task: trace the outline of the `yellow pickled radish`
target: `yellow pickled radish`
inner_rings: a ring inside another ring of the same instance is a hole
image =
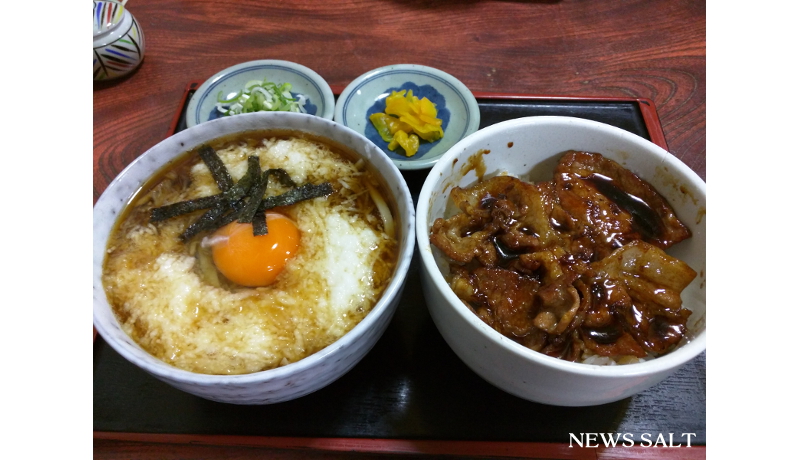
[[[425,97],[421,99],[413,95],[413,90],[393,91],[385,100],[386,105],[385,113],[375,113],[369,117],[382,139],[389,143],[389,148],[392,152],[399,146],[405,150],[406,156],[413,156],[418,151],[420,138],[430,142],[443,138],[442,120],[437,118],[438,112],[435,104]]]

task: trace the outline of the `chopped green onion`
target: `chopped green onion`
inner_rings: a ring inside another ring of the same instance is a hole
[[[284,111],[306,113],[304,106],[306,101],[306,96],[299,95],[295,98],[291,93],[292,86],[288,82],[280,85],[271,82],[265,81],[252,80],[245,83],[243,89],[227,99],[219,92],[217,100],[217,110],[226,116],[261,111]]]

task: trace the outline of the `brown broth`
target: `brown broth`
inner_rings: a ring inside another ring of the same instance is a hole
[[[325,145],[338,155],[354,163],[361,159],[360,155],[350,148],[339,143],[323,137],[300,131],[283,129],[266,129],[249,131],[222,136],[207,143],[199,145],[177,156],[162,167],[143,183],[130,199],[119,216],[112,233],[116,233],[122,222],[126,221],[135,208],[144,204],[138,201],[171,175],[175,175],[179,178],[188,178],[190,169],[196,164],[201,161],[197,153],[202,145],[209,145],[215,150],[222,150],[236,143],[245,142],[250,147],[255,147],[265,139],[272,139],[287,140],[295,138],[304,139]],[[382,194],[394,217],[399,216],[397,205],[389,192],[389,188],[385,181],[375,168],[365,160],[369,181]],[[140,224],[150,218],[149,214],[136,217]],[[205,211],[199,210],[189,215],[195,217],[200,215]],[[400,235],[390,235],[396,238]]]
[[[150,209],[179,201],[191,183],[191,169],[202,161],[197,154],[198,146],[180,155],[153,174],[133,196],[119,217],[109,240],[104,268],[104,285],[113,310],[122,323],[127,323],[126,329],[137,342],[152,332],[120,307],[125,295],[110,288],[106,280],[119,278],[118,272],[109,273],[109,261],[117,251],[136,266],[143,261],[149,265],[160,254],[177,253],[194,257],[196,261],[191,270],[200,277],[203,286],[220,287],[234,296],[249,289],[230,282],[217,272],[218,277],[208,275],[209,267],[216,272],[210,259],[210,250],[203,248],[199,241],[206,235],[201,234],[183,243],[162,235],[176,236],[173,226],[184,228],[207,210],[200,210],[153,224],[149,222]],[[252,148],[260,144],[265,139],[290,140],[301,139],[323,145],[336,156],[354,165],[361,158],[352,150],[323,138],[296,131],[259,130],[230,135],[212,141],[207,144],[218,151],[243,143]],[[360,321],[370,310],[390,281],[397,266],[398,243],[380,243],[380,258],[372,263],[372,276],[375,281],[370,294],[372,305],[365,304],[347,313],[347,324]],[[358,190],[362,190],[367,182],[381,194],[397,222],[398,208],[388,191],[388,187],[375,168],[367,163],[357,168],[364,173],[339,176],[352,184],[360,183]],[[130,244],[127,237],[129,231],[149,226],[158,232],[156,246],[128,251],[126,245]],[[367,216],[366,211],[372,212],[372,230],[380,230],[381,217],[368,194],[360,194],[356,205],[359,215]],[[276,310],[274,305],[258,300],[262,318],[282,318],[282,324],[293,324],[291,313]],[[301,334],[309,334],[308,353],[312,353],[329,344],[329,335],[315,336],[321,332],[306,331]],[[273,286],[280,292],[296,292],[300,278],[290,276]],[[169,362],[167,348],[154,344],[143,347],[156,357]],[[326,203],[331,206],[339,206],[344,198],[335,193]],[[280,210],[292,217],[292,205]],[[396,241],[400,227],[395,223],[396,235],[389,235]],[[294,362],[298,356],[294,351],[288,362]],[[307,293],[295,298],[304,299],[313,294]],[[315,224],[315,233],[325,228]],[[273,287],[256,289],[265,292]],[[115,259],[115,266],[119,266],[119,259]],[[201,318],[203,304],[199,304]],[[132,289],[127,283],[124,290]],[[169,220],[169,226],[161,225]],[[257,307],[245,305],[252,310]],[[324,331],[318,327],[314,331]]]

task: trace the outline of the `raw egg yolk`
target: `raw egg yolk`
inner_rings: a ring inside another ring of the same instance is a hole
[[[298,248],[300,236],[298,228],[287,216],[275,213],[267,213],[266,218],[268,231],[266,235],[254,236],[252,224],[233,222],[219,229],[214,235],[212,249],[212,258],[218,270],[229,280],[240,285],[251,287],[266,286],[274,282],[287,263],[295,254]]]

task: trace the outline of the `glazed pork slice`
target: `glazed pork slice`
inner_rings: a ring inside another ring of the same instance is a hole
[[[554,177],[557,195],[562,207],[579,222],[583,229],[583,234],[592,240],[596,249],[595,260],[601,259],[616,249],[632,241],[640,239],[664,249],[690,237],[690,232],[678,218],[669,204],[652,186],[632,172],[614,161],[596,153],[570,151],[563,156],[556,169]]]
[[[556,228],[560,225],[565,227],[572,218],[558,208],[553,182],[531,184],[511,176],[496,176],[467,188],[455,187],[451,192],[451,200],[462,212],[447,219],[439,218],[433,223],[430,239],[432,244],[441,250],[451,259],[461,264],[466,264],[477,258],[483,266],[496,266],[512,252],[512,257],[546,248],[563,246],[567,235]]]
[[[568,328],[580,304],[577,291],[567,282],[556,282],[541,290],[539,280],[508,269],[500,268],[478,267],[471,271],[459,266],[451,266],[451,286],[458,296],[481,320],[500,333],[530,348],[555,357],[559,357],[575,361],[579,355],[579,349],[574,346]]]
[[[681,222],[667,202],[651,185],[617,163],[598,154],[572,151],[563,154],[552,180],[532,184],[511,176],[496,176],[465,188],[455,187],[449,197],[460,212],[448,218],[438,218],[432,225],[429,241],[450,259],[449,284],[458,297],[484,322],[510,339],[541,353],[575,362],[592,355],[608,357],[617,363],[636,362],[642,358],[667,353],[684,338],[690,310],[682,308],[681,292],[697,276],[692,268],[663,251],[691,234]]]
[[[682,308],[680,293],[696,278],[696,272],[684,262],[670,256],[656,246],[642,241],[634,241],[622,247],[600,261],[591,263],[582,280],[589,289],[590,304],[584,318],[582,328],[585,344],[597,354],[608,355],[619,353],[611,346],[626,335],[632,336],[642,349],[657,354],[665,353],[682,339],[686,331],[686,322],[692,311]],[[642,352],[635,353],[631,351],[625,354],[644,356]]]

